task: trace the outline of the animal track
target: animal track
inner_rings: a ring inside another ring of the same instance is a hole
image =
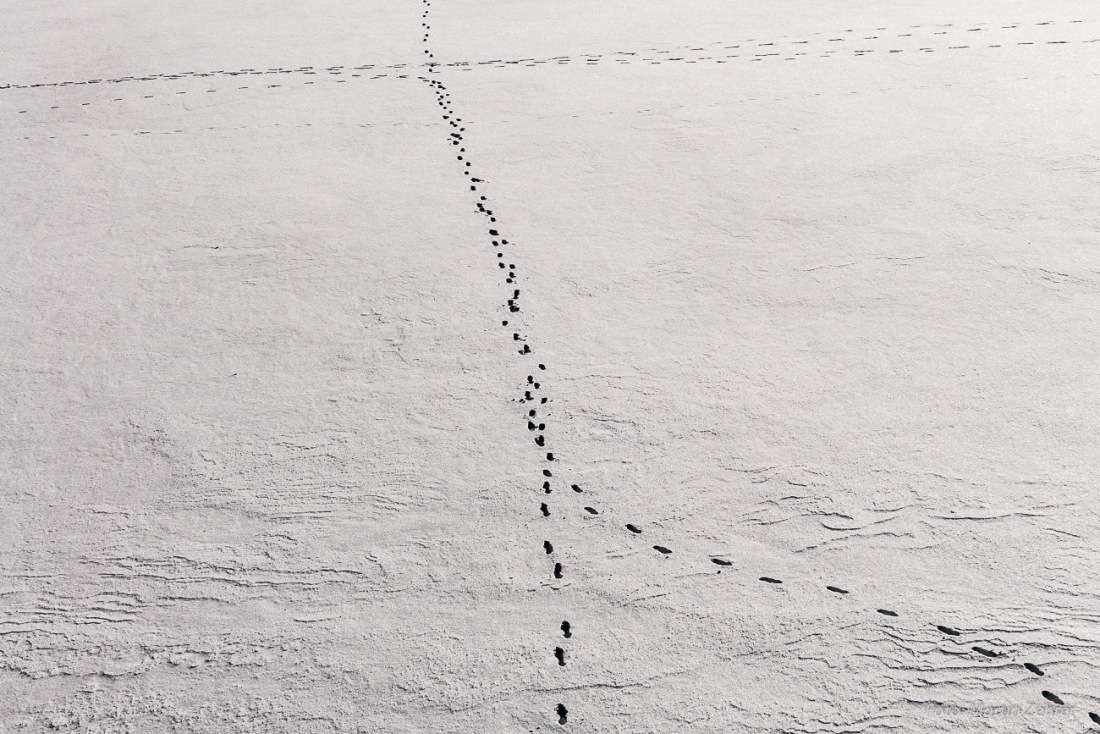
[[[1024,663],[1024,668],[1038,676],[1043,676],[1046,674],[1039,667],[1031,663]]]
[[[472,66],[494,66],[502,68],[521,65],[566,64],[577,60],[589,65],[612,63],[726,63],[731,59],[762,61],[766,59],[784,59],[807,58],[805,47],[822,46],[824,59],[840,53],[862,56],[887,51],[891,54],[916,53],[912,48],[872,47],[871,42],[896,44],[882,39],[914,37],[912,32],[889,34],[880,28],[871,35],[849,36],[853,31],[849,29],[828,39],[764,40],[748,40],[735,44],[683,47],[673,50],[651,49],[610,53],[605,55],[589,54],[573,57],[563,56],[550,59],[496,60],[476,62]],[[477,191],[482,179],[472,175],[475,161],[462,134],[466,128],[459,125],[463,120],[454,113],[449,93],[437,77],[441,71],[452,69],[470,70],[471,62],[439,63],[432,61],[421,66],[427,69],[427,76],[417,77],[434,91],[446,129],[446,144],[458,149],[452,153],[475,199],[472,212],[487,218],[492,227],[486,227],[489,239],[486,249],[492,254],[490,261],[498,264],[492,272],[498,273],[506,288],[502,304],[510,318],[501,319],[502,328],[508,328],[514,318],[520,320],[503,336],[513,351],[512,359],[523,359],[536,351],[525,331],[524,310],[521,306],[521,274],[514,257],[505,257],[506,248],[515,248],[514,244],[502,236],[497,214],[487,196]],[[527,436],[540,449],[547,448],[546,422],[537,420],[537,410],[525,406]],[[549,399],[544,396],[544,387],[531,371],[526,377],[526,385],[517,393],[522,395],[518,402],[525,405],[534,404],[538,393],[538,405],[546,405]],[[978,26],[961,29],[936,30],[931,33],[936,37],[958,33],[968,33],[967,39],[977,40],[983,32],[992,30]],[[938,47],[921,46],[919,52],[960,52],[979,47],[973,44],[956,44]],[[427,43],[430,38],[430,26],[427,20],[430,3],[425,2],[423,29],[424,55],[430,58],[434,57]],[[983,657],[1012,659],[1011,655],[973,644],[970,651]],[[857,599],[859,595],[839,586],[828,585],[824,588],[831,593]],[[542,469],[543,480],[541,487],[544,494],[551,494],[552,470]],[[566,726],[568,711],[563,701],[555,707],[559,725]],[[559,645],[552,648],[559,667],[566,666],[565,648]],[[960,637],[962,632],[944,625],[934,624],[938,631],[950,637]],[[732,561],[717,557],[709,557],[710,563],[725,568],[733,567]],[[1057,705],[1066,705],[1059,696],[1049,691],[1042,691],[1043,697]],[[559,627],[563,638],[572,638],[572,625],[564,620]],[[554,562],[552,576],[560,581],[563,577],[562,562]],[[874,610],[883,617],[898,618],[898,612],[882,608]],[[1039,677],[1045,673],[1032,663],[1023,663],[1024,668]],[[662,545],[652,545],[653,549],[663,556],[672,555],[672,549]],[[783,580],[761,575],[758,581],[782,586]],[[546,462],[560,462],[560,457],[550,450],[543,453]],[[543,547],[548,557],[556,552],[551,540],[544,540]],[[640,526],[628,522],[625,527],[632,534],[641,534]],[[549,517],[551,513],[546,503],[540,503],[541,517]],[[588,505],[582,508],[589,515],[601,514],[595,507]],[[570,488],[577,494],[585,492],[577,483],[571,483]],[[1100,715],[1088,712],[1091,722],[1100,724]],[[576,522],[576,517],[567,512],[558,515]],[[1051,40],[1044,43],[1050,45],[1068,43],[1061,40]],[[1035,45],[1035,41],[1021,40],[1018,45]],[[547,370],[546,364],[538,363],[539,371]],[[1019,29],[1018,23],[1002,30]],[[600,498],[598,486],[592,493]],[[796,582],[792,582],[791,593],[797,588]],[[507,249],[507,253],[520,252],[516,249]],[[1001,45],[981,46],[993,48]]]

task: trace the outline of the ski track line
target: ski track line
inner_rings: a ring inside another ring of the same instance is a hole
[[[464,144],[462,118],[456,114],[447,88],[439,78],[441,70],[453,67],[429,61],[428,76],[417,77],[432,89],[442,113],[442,118],[452,130],[448,137],[463,175],[468,178],[470,192],[476,195],[476,210],[489,221],[488,238],[509,295],[503,307],[506,311],[500,325],[512,333],[512,345],[523,345],[515,351],[523,358],[534,354],[527,337],[522,336],[515,323],[521,310],[520,303],[519,273],[511,255],[517,247],[500,233],[496,217],[487,197],[479,191],[477,184],[483,181],[472,174],[473,166]],[[526,427],[545,462],[539,512],[543,518],[552,515],[548,499],[554,488],[568,483],[554,478],[560,457],[549,450],[546,437],[548,415],[542,407],[549,400],[542,392],[546,365],[538,362],[537,369],[528,374],[518,404],[528,406],[525,417]],[[1037,664],[1021,660],[1010,651],[998,651],[973,643],[970,652],[979,659],[999,659],[1016,664],[1033,676],[1045,677],[1046,673]],[[564,619],[553,635],[561,635],[553,649],[554,666],[567,666],[568,651],[566,647],[575,630],[575,624]],[[937,631],[943,640],[956,639],[961,642],[964,635],[980,637],[984,632],[979,629],[964,630],[934,621],[923,622]],[[563,579],[565,570],[551,539],[542,540],[542,550],[552,563],[550,574],[556,580]],[[429,0],[421,0],[424,8],[422,18],[424,54],[429,60],[435,58],[430,46]],[[871,605],[866,608],[882,623],[901,618],[902,613],[892,609]],[[659,539],[651,548],[663,557],[672,556],[674,543]],[[823,584],[824,592],[839,597],[851,597],[851,591],[834,584]],[[568,710],[564,703],[558,703],[553,713],[562,727],[568,723]],[[1049,690],[1041,690],[1041,697],[1055,705],[1067,705],[1061,696]],[[645,531],[639,522],[623,524],[624,530],[632,536],[644,535]],[[714,555],[705,561],[721,569],[733,566],[729,559]],[[578,499],[586,490],[573,482],[565,496]],[[780,587],[784,584],[782,579],[761,574],[759,582]],[[593,504],[583,505],[583,512],[593,515],[601,514]],[[1100,725],[1100,714],[1088,711],[1086,719]]]

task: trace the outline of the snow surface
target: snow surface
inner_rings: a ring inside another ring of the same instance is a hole
[[[1100,496],[1100,17],[1093,2],[643,1],[195,2],[6,0],[0,18],[0,330],[1,334],[0,732],[1084,732],[1100,718]]]

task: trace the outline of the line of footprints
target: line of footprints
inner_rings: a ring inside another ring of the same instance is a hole
[[[478,213],[486,217],[491,225],[496,225],[497,219],[485,195],[480,193],[477,184],[483,181],[471,174],[472,165],[464,143],[462,119],[455,114],[447,87],[437,78],[417,77],[429,85],[434,92],[444,120],[451,129],[448,141],[453,148],[463,174],[470,183],[469,190],[477,195],[476,206]],[[534,434],[533,443],[541,451],[548,466],[542,470],[542,493],[544,497],[552,493],[553,465],[560,459],[547,449],[545,416],[539,412],[548,401],[547,397],[538,394],[542,388],[541,378],[535,374],[529,374],[518,402],[525,406],[524,418],[527,430]],[[489,226],[488,235],[499,268],[511,293],[504,306],[508,316],[501,321],[502,326],[510,331],[518,355],[529,356],[534,353],[524,337],[516,330],[512,321],[520,310],[520,289],[514,287],[518,281],[517,265],[504,255],[516,246],[501,235],[496,226]],[[564,569],[550,540],[543,540],[542,549],[552,562],[552,577],[559,580],[564,578]],[[567,666],[566,642],[553,647],[553,656],[558,666]],[[972,646],[973,653],[988,658],[1008,657],[1007,653],[994,651],[980,646]],[[573,625],[566,619],[560,623],[560,636],[564,641],[573,638]],[[554,712],[560,725],[568,724],[568,710],[563,703],[558,703]],[[960,637],[963,633],[947,625],[933,624],[938,631],[949,638]],[[428,19],[429,0],[422,0],[425,9],[423,14],[424,44],[428,42],[430,30]],[[1053,691],[1042,690],[1041,695],[1053,704],[1065,705],[1065,701]],[[1034,663],[1024,662],[1021,667],[1035,676],[1045,676],[1044,671]],[[642,535],[645,531],[636,523],[626,523],[624,529],[632,535]],[[653,544],[653,550],[663,556],[671,555],[673,550],[665,545]],[[896,618],[899,612],[879,607],[875,612],[883,617]],[[783,580],[769,576],[760,576],[759,582],[781,586]],[[709,562],[720,567],[733,566],[731,561],[713,556]],[[826,591],[840,595],[849,595],[849,591],[839,586],[827,585]],[[540,503],[540,514],[545,518],[552,514],[546,501]],[[584,489],[577,484],[570,484],[571,491],[577,495],[584,494]],[[1093,723],[1100,724],[1100,714],[1089,712],[1088,717]],[[582,510],[590,514],[600,514],[594,506],[585,505]],[[547,370],[545,364],[537,363],[539,372]],[[429,69],[429,73],[438,74],[438,67]],[[425,49],[425,54],[430,58],[430,49]]]
[[[104,84],[117,84],[225,77],[288,75],[316,76],[323,74],[333,77],[348,74],[353,78],[366,77],[353,71],[406,70],[417,68],[451,67],[467,70],[477,66],[492,66],[498,68],[517,65],[568,64],[579,60],[592,65],[608,60],[624,63],[640,60],[652,63],[673,62],[693,63],[709,60],[726,63],[725,58],[744,58],[754,60],[783,56],[772,47],[789,46],[803,46],[813,43],[845,43],[849,41],[881,41],[887,38],[912,38],[914,29],[925,29],[934,36],[1061,25],[1068,26],[1094,21],[1079,20],[1061,21],[1050,20],[1026,24],[1020,23],[998,26],[980,22],[976,27],[955,27],[951,24],[932,26],[911,25],[905,28],[907,32],[855,37],[845,35],[853,33],[882,33],[891,30],[885,27],[864,30],[844,29],[823,34],[831,37],[820,39],[791,40],[786,38],[767,40],[752,38],[742,40],[731,46],[729,41],[717,41],[697,46],[679,46],[668,49],[651,48],[640,50],[610,52],[601,54],[563,55],[545,58],[501,59],[437,63],[430,49],[424,48],[424,63],[364,64],[353,66],[338,65],[323,67],[307,66],[198,71],[194,70],[179,72],[52,82],[0,84],[0,90],[19,90]],[[685,52],[697,52],[739,49],[746,52],[753,48],[770,50],[756,54],[724,54],[720,56],[668,57],[661,59],[643,55],[648,53],[662,55]],[[1009,46],[1034,46],[1100,42],[1100,38],[1080,40],[1014,41]],[[422,16],[423,42],[427,47],[429,36],[428,16]],[[954,45],[938,48],[951,50],[970,49],[971,45]],[[863,48],[851,51],[857,55],[872,54],[875,50]],[[916,50],[925,53],[935,51],[936,47],[926,46]],[[989,44],[972,48],[1002,48],[1002,44]],[[789,60],[809,54],[797,51]],[[889,49],[889,53],[903,53],[904,49]],[[839,53],[834,48],[826,54]]]
[[[444,120],[451,129],[448,141],[453,148],[457,148],[456,155],[463,174],[470,181],[469,190],[477,196],[476,207],[478,212],[488,219],[489,225],[496,225],[497,219],[485,196],[477,191],[481,180],[471,174],[472,165],[464,145],[462,119],[455,114],[446,86],[440,80],[418,77],[433,89]],[[504,252],[510,252],[515,245],[502,236],[495,226],[491,226],[488,231],[498,268],[503,271],[504,281],[511,294],[506,301],[507,317],[500,322],[503,328],[512,330],[512,343],[522,343],[516,350],[519,355],[528,356],[533,351],[511,322],[520,311],[520,289],[514,287],[519,279],[515,262],[508,262]],[[533,374],[528,376],[520,403],[530,405],[525,414],[528,431],[536,433],[534,444],[541,449],[545,448],[545,423],[536,406],[543,406],[548,402],[548,398],[534,395],[543,387]],[[422,18],[424,53],[429,59],[433,56],[428,45],[430,34],[429,14],[430,0],[422,0],[424,8]],[[564,703],[558,702],[554,711],[559,725],[566,726],[569,712]],[[554,648],[553,654],[558,666],[566,666],[566,649],[560,645]],[[572,637],[572,625],[567,619],[560,623],[560,634],[565,640]],[[549,467],[543,470],[544,481],[542,487],[546,495],[552,492],[549,480],[554,475]],[[554,561],[553,574],[555,579],[563,579],[563,565]],[[543,543],[546,554],[552,556],[554,552],[553,544],[548,540]],[[541,503],[542,516],[549,516],[550,511],[547,503]],[[547,451],[544,458],[548,462],[555,462],[554,453]],[[437,74],[438,65],[429,66],[429,73]],[[539,363],[538,370],[545,371],[546,365]],[[574,491],[581,492],[580,488],[574,484]],[[588,508],[593,514],[596,509]]]

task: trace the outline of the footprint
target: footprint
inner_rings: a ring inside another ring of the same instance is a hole
[[[832,586],[826,586],[827,590],[835,593],[844,594],[848,594],[848,591],[838,587]]]
[[[627,524],[625,527],[631,532],[635,534],[639,534],[642,532],[639,528],[632,524]]]
[[[546,455],[546,460],[549,461],[553,461],[555,460],[553,452],[548,452]]]
[[[710,559],[714,564],[722,566],[732,566],[732,562],[723,559],[715,558]]]
[[[1028,671],[1038,676],[1045,676],[1045,672],[1043,671],[1037,666],[1031,663],[1025,663],[1024,666]]]
[[[544,436],[540,435],[535,438],[535,442],[539,447],[543,447],[545,443],[545,441]]]
[[[547,494],[551,493],[550,483],[548,482],[544,482],[543,485],[544,492]]]
[[[552,544],[548,541],[544,541],[544,549],[547,554],[552,554],[554,550]]]
[[[943,633],[950,636],[959,636],[961,633],[958,631],[948,627],[941,625],[936,625],[937,629]]]
[[[540,509],[544,517],[550,516],[550,512],[546,503],[541,503]]]
[[[576,484],[571,484],[571,488],[574,492],[581,493],[582,489]]]
[[[554,570],[554,578],[558,579],[562,579],[562,565],[559,561],[559,563],[555,563]]]
[[[1100,724],[1100,715],[1096,714],[1097,713],[1090,712],[1089,715],[1090,720],[1094,722],[1095,723]]]
[[[565,638],[569,638],[572,636],[571,627],[570,623],[567,621],[563,621],[561,625],[561,630]]]
[[[1049,691],[1043,690],[1041,693],[1043,697],[1052,702],[1059,705],[1064,705],[1064,701],[1060,697],[1053,693]]]
[[[568,712],[566,708],[563,704],[559,703],[556,708],[556,712],[559,718],[559,724],[564,726],[567,722],[567,716]]]
[[[759,581],[760,580],[767,583],[776,584],[780,584],[784,583],[780,580],[764,576],[766,577],[760,577]]]
[[[548,477],[552,477],[552,474],[550,470],[544,468],[543,472],[543,476]]]
[[[587,506],[583,508],[591,514],[595,515],[598,514],[597,510],[594,508]]]
[[[558,662],[559,666],[565,666],[564,654],[564,650],[560,647],[556,647],[554,654]]]
[[[981,647],[975,646],[972,649],[976,652],[984,656],[989,657],[997,657],[998,653]]]
[[[672,553],[671,549],[658,545],[654,545],[653,548],[662,554],[667,555]]]
[[[895,612],[890,610],[882,609],[878,609],[877,612],[885,616],[896,617],[899,615]]]

